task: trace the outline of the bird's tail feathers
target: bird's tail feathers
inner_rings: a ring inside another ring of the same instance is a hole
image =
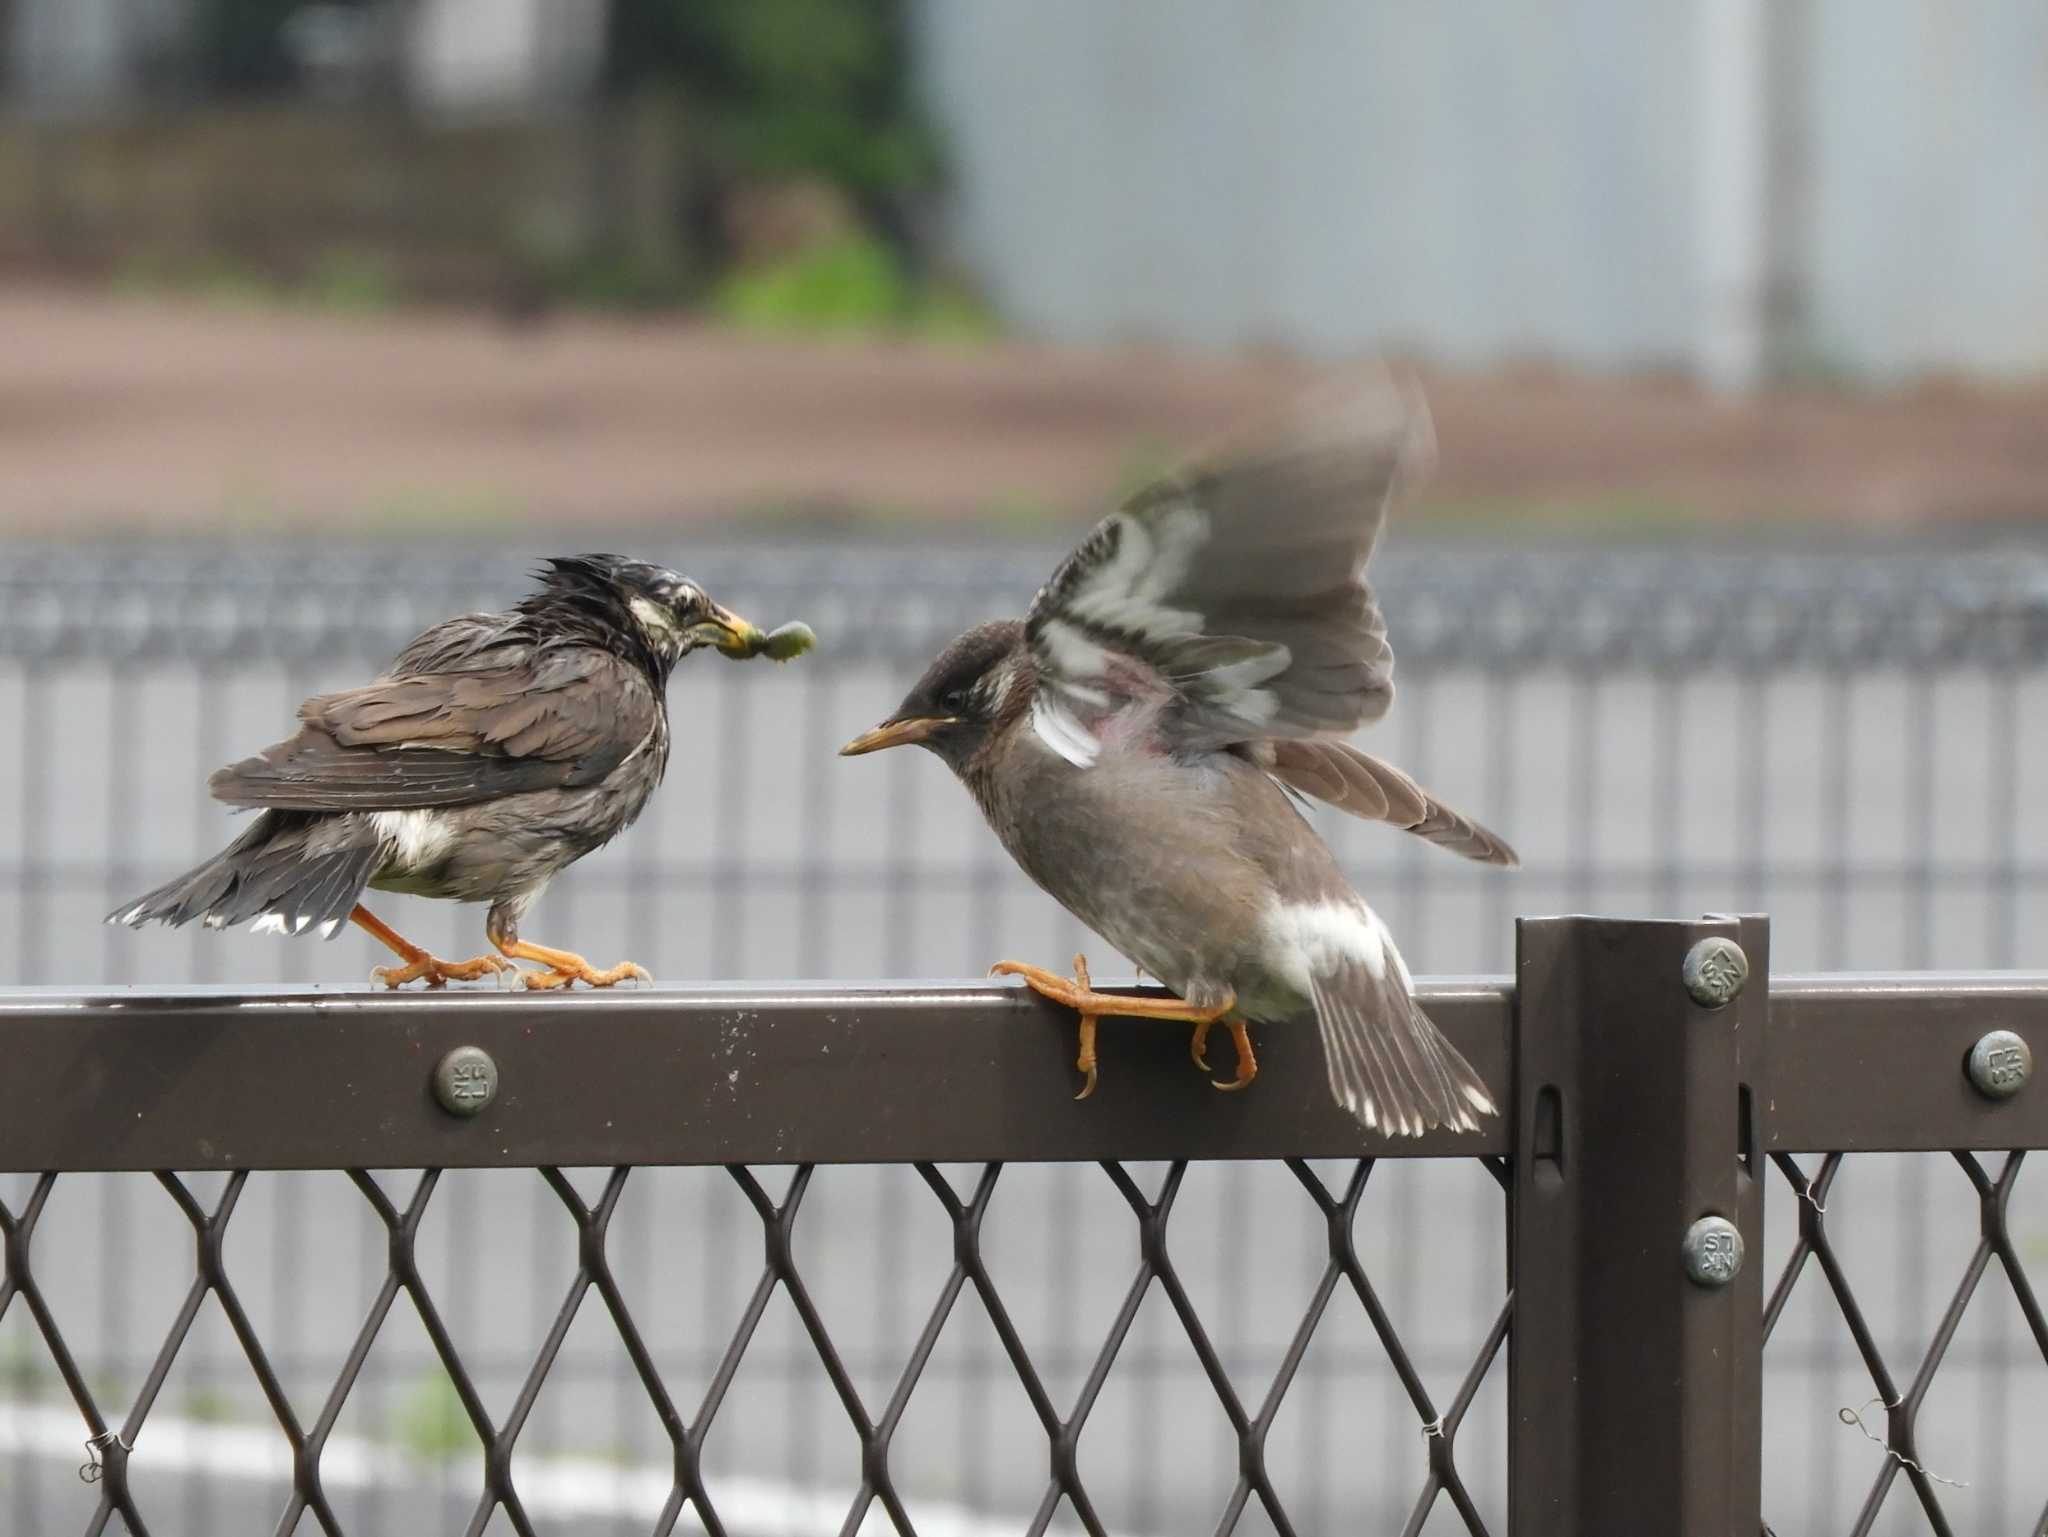
[[[219,929],[254,921],[259,931],[297,934],[311,930],[331,939],[345,922],[375,870],[379,848],[374,841],[353,842],[316,853],[304,841],[307,819],[273,811],[264,813],[239,839],[213,858],[107,915],[106,922],[137,927],[156,921],[174,927],[198,920]]]
[[[1362,964],[1348,963],[1333,974],[1313,979],[1313,998],[1333,1098],[1367,1129],[1414,1137],[1432,1128],[1479,1131],[1481,1117],[1499,1113],[1490,1092],[1469,1063],[1414,1002],[1398,965],[1384,967],[1378,977]]]

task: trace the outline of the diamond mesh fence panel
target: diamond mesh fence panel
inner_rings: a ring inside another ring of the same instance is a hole
[[[847,1246],[801,1241],[838,1170],[537,1171],[553,1210],[520,1277],[530,1315],[506,1337],[482,1327],[470,1210],[483,1175],[346,1171],[367,1243],[334,1295],[304,1296],[305,1271],[280,1274],[275,1224],[308,1176],[235,1174],[207,1179],[41,1175],[0,1205],[8,1274],[0,1289],[9,1388],[0,1419],[18,1454],[10,1500],[19,1531],[431,1530],[772,1532],[1325,1530],[1366,1510],[1389,1530],[1501,1531],[1498,1439],[1463,1466],[1461,1431],[1488,1386],[1495,1414],[1511,1305],[1498,1281],[1481,1336],[1460,1341],[1429,1318],[1395,1319],[1360,1211],[1378,1164],[1286,1163],[1298,1228],[1321,1240],[1306,1292],[1247,1306],[1214,1271],[1215,1239],[1245,1214],[1222,1209],[1215,1224],[1175,1220],[1183,1201],[1236,1193],[1203,1177],[1217,1166],[1081,1169],[1137,1242],[1069,1271],[1070,1295],[1037,1295],[1038,1266],[1017,1262],[1038,1221],[993,1225],[1009,1170],[915,1165],[925,1202],[882,1236],[897,1267],[894,1307],[847,1306]],[[97,1333],[114,1279],[44,1226],[75,1186],[119,1200],[134,1274],[175,1311],[139,1335],[133,1358],[110,1360]],[[626,1192],[664,1177],[691,1185],[685,1203],[743,1208],[760,1248],[721,1243],[693,1277],[652,1263],[649,1238],[729,1233],[730,1226],[625,1209]],[[1329,1459],[1352,1466],[1371,1452],[1370,1488],[1330,1510]],[[1128,1472],[1142,1460],[1174,1470],[1170,1488],[1140,1488]],[[990,1364],[1015,1384],[1005,1405],[987,1402]],[[1377,1388],[1382,1422],[1343,1400]],[[1504,1186],[1504,1166],[1482,1159],[1480,1178]],[[827,1383],[830,1408],[804,1389]]]
[[[1767,1216],[1771,1288],[1766,1306],[1766,1513],[1777,1531],[1884,1533],[2040,1532],[2048,1528],[2048,1468],[2039,1456],[2048,1428],[2048,1328],[2038,1284],[2048,1273],[2048,1191],[2041,1188],[2038,1153],[1777,1156]]]
[[[1242,1496],[1241,1531],[1417,1530],[1498,1530],[1504,1455],[1500,1370],[1470,1378],[1503,1319],[1504,1244],[1498,1187],[1478,1165],[1376,1164],[1349,1225],[1361,1264],[1332,1273],[1328,1211],[1288,1166],[1195,1164],[1174,1176],[1168,1246],[1148,1252],[1144,1215],[1102,1169],[1012,1165],[983,1200],[981,1169],[917,1170],[752,1171],[771,1208],[801,1197],[778,1272],[770,1220],[724,1171],[640,1169],[609,1192],[605,1172],[443,1174],[417,1218],[410,1290],[386,1218],[412,1209],[419,1175],[253,1174],[237,1185],[209,1262],[206,1231],[230,1193],[210,1176],[172,1190],[142,1175],[0,1182],[71,1358],[69,1377],[23,1293],[0,1318],[5,1530],[71,1530],[112,1487],[78,1483],[80,1385],[116,1436],[149,1385],[187,1287],[198,1300],[126,1467],[151,1532],[264,1530],[306,1484],[217,1279],[229,1280],[302,1436],[313,1438],[371,1306],[398,1290],[325,1435],[323,1495],[345,1530],[519,1530],[511,1508],[478,1508],[476,1467],[494,1436],[493,1490],[518,1490],[535,1530],[646,1531],[695,1477],[732,1532],[840,1530],[866,1475],[875,1487],[850,1530],[890,1531],[895,1498],[920,1531],[1022,1531],[1054,1490],[1049,1531],[1088,1530],[1074,1488],[1116,1533],[1205,1531]],[[1654,554],[1396,548],[1380,565],[1403,695],[1372,745],[1517,842],[1526,866],[1501,877],[1363,823],[1321,824],[1420,972],[1507,970],[1516,912],[1770,910],[1779,969],[2011,966],[2048,915],[2048,579],[2031,560],[1918,551],[1851,559],[1735,549]],[[1058,963],[1089,939],[1013,870],[940,766],[910,753],[842,765],[831,750],[882,715],[945,637],[1026,602],[1054,551],[652,548],[762,623],[808,618],[824,650],[789,669],[692,662],[671,689],[678,751],[643,823],[559,881],[527,921],[531,937],[646,964],[664,981],[975,976],[1000,955]],[[18,552],[0,579],[0,715],[22,727],[0,751],[0,983],[363,981],[369,944],[103,929],[101,913],[221,844],[235,825],[203,792],[208,771],[278,736],[300,697],[363,677],[424,624],[519,591],[521,562],[419,552],[396,572],[362,550]],[[1980,1492],[1951,1530],[2030,1530],[2048,1409],[2024,1308],[2002,1303],[1995,1255],[1918,1416],[1917,1461]],[[1879,1393],[1810,1260],[1771,1336],[1767,1505],[1782,1531],[1851,1530],[1887,1455],[1836,1414]],[[1903,1393],[1975,1244],[1980,1200],[1954,1162],[1857,1155],[1836,1179],[1858,1207],[1856,1287],[1887,1301],[1872,1334]],[[476,949],[477,912],[388,898],[382,915],[445,954]],[[1949,1393],[1998,1412],[1979,1467],[1930,1441]],[[775,1280],[710,1431],[697,1422],[763,1269]],[[955,1236],[975,1210],[985,1271],[1042,1383],[1035,1397]],[[2038,1277],[2048,1223],[2026,1177],[2013,1184],[2010,1243]],[[1918,1484],[1901,1470],[1872,1530],[1926,1530]],[[1054,1452],[1127,1305],[1134,1309],[1064,1466]],[[1271,1415],[1267,1401],[1321,1287],[1329,1305]],[[671,1398],[664,1411],[610,1304],[614,1286]],[[934,1306],[958,1289],[906,1400],[896,1401]],[[580,1298],[532,1395],[521,1396],[573,1289]],[[1354,1170],[1316,1168],[1325,1200],[1345,1206]],[[414,1301],[434,1298],[468,1391]],[[1170,1170],[1130,1168],[1131,1190],[1158,1203]],[[1191,1309],[1177,1307],[1158,1257],[1170,1255]],[[597,1212],[611,1284],[589,1264]],[[1906,1451],[1885,1409],[1862,1423]],[[1773,1188],[1774,1234],[1796,1205]],[[683,1497],[675,1530],[706,1518]]]

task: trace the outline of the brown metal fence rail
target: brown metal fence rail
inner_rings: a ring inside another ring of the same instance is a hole
[[[578,1312],[598,1309],[616,1331],[672,1449],[672,1485],[653,1530],[732,1532],[702,1463],[728,1388],[775,1293],[792,1303],[859,1443],[842,1531],[916,1529],[891,1459],[906,1407],[962,1293],[979,1297],[1039,1426],[1044,1495],[1026,1529],[1106,1531],[1079,1459],[1091,1413],[1147,1295],[1162,1293],[1235,1434],[1238,1477],[1213,1529],[1299,1530],[1267,1465],[1266,1437],[1333,1295],[1354,1293],[1417,1418],[1416,1500],[1406,1530],[1488,1530],[1460,1469],[1460,1433],[1483,1380],[1506,1358],[1508,1530],[1513,1535],[1762,1532],[1763,1366],[1772,1331],[1795,1287],[1827,1287],[1868,1371],[1882,1453],[1856,1533],[1909,1508],[1934,1533],[1973,1531],[1920,1457],[1918,1414],[1966,1311],[1991,1287],[2009,1288],[2048,1386],[2048,1324],[2007,1216],[2028,1149],[2048,1149],[2048,978],[2018,974],[1772,979],[1763,919],[1523,921],[1515,980],[1425,985],[1426,1006],[1509,1108],[1484,1134],[1370,1142],[1328,1102],[1310,1033],[1267,1030],[1257,1092],[1221,1101],[1188,1072],[1179,1035],[1137,1024],[1104,1040],[1119,1061],[1088,1103],[1071,1101],[1070,1022],[1019,989],[991,986],[584,995],[151,992],[0,994],[0,1169],[36,1174],[25,1201],[0,1206],[6,1261],[0,1315],[25,1308],[89,1445],[75,1529],[150,1531],[149,1501],[128,1463],[202,1304],[217,1300],[291,1450],[290,1495],[275,1530],[344,1530],[323,1477],[323,1450],[400,1296],[418,1315],[484,1450],[470,1530],[534,1531],[513,1453]],[[250,1170],[345,1169],[389,1237],[383,1284],[316,1416],[300,1418],[236,1289],[225,1239]],[[1354,1218],[1376,1158],[1476,1157],[1504,1189],[1509,1261],[1507,1299],[1450,1399],[1428,1392],[1359,1255]],[[573,1220],[578,1265],[510,1411],[492,1417],[418,1262],[413,1242],[444,1168],[536,1168]],[[102,1401],[37,1277],[35,1232],[54,1188],[72,1171],[153,1171],[196,1240],[186,1291],[147,1379],[126,1405]],[[764,1256],[750,1300],[702,1397],[681,1402],[664,1380],[606,1255],[607,1227],[634,1165],[724,1165],[758,1218]],[[1130,1210],[1139,1256],[1126,1293],[1077,1395],[1056,1397],[1013,1323],[981,1250],[981,1228],[1006,1162],[1097,1161]],[[887,1398],[860,1392],[815,1300],[834,1277],[799,1264],[793,1233],[816,1164],[914,1163],[951,1229],[952,1266]],[[1270,1380],[1232,1380],[1192,1299],[1170,1239],[1175,1198],[1192,1160],[1285,1159],[1327,1228],[1327,1262]],[[1921,1360],[1886,1360],[1832,1241],[1827,1198],[1845,1156],[1879,1150],[1948,1152],[1980,1214],[1978,1244]],[[1775,1277],[1762,1264],[1766,1189],[1773,1166],[1798,1210],[1797,1241]],[[611,1168],[595,1200],[577,1193],[562,1168]],[[185,1175],[229,1171],[217,1204],[200,1201]],[[1147,1191],[1126,1165],[1165,1159],[1164,1182]],[[414,1169],[395,1194],[369,1170]],[[981,1166],[956,1183],[940,1164]],[[1346,1160],[1334,1182],[1311,1163]],[[786,1184],[756,1170],[793,1164]]]

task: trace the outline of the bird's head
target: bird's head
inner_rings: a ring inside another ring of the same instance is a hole
[[[552,558],[543,574],[541,599],[576,606],[606,620],[627,640],[642,648],[663,672],[694,650],[710,645],[728,657],[744,659],[765,653],[779,657],[798,654],[766,632],[712,600],[699,584],[667,568],[606,553]]]
[[[959,770],[971,759],[997,725],[1024,707],[1030,674],[1023,647],[1023,625],[1017,621],[994,621],[972,628],[945,648],[888,718],[841,748],[842,756],[855,756],[911,743],[925,746]]]

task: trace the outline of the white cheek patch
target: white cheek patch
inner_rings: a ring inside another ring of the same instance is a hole
[[[662,606],[642,597],[634,597],[628,603],[629,610],[658,645],[673,646],[679,642],[679,634],[671,613]]]
[[[975,690],[985,704],[986,712],[992,716],[1000,714],[1017,680],[1018,668],[1016,661],[1006,661],[978,682]]]
[[[1074,715],[1052,697],[1042,694],[1034,700],[1031,719],[1034,732],[1045,745],[1071,764],[1084,768],[1092,766],[1101,752],[1100,743]]]
[[[423,810],[377,812],[371,816],[370,821],[380,840],[389,847],[391,856],[404,867],[417,868],[435,863],[455,840],[455,830],[441,813]]]

